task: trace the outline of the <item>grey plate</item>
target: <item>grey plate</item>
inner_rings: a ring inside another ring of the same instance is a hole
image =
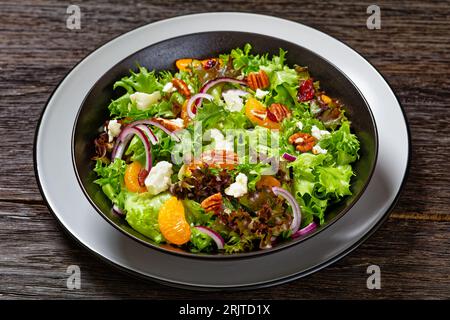
[[[284,282],[309,274],[335,261],[353,249],[379,226],[394,203],[399,193],[408,167],[409,151],[409,137],[407,125],[401,107],[392,91],[379,73],[357,53],[337,40],[303,25],[272,17],[238,13],[211,13],[180,17],[144,26],[111,41],[95,51],[78,64],[66,77],[52,95],[43,114],[36,136],[35,155],[36,170],[42,193],[52,211],[67,231],[86,247],[100,257],[127,271],[152,279],[178,286],[203,289],[248,288],[266,286]],[[117,63],[136,51],[158,42],[183,35],[211,31],[242,31],[266,35],[295,43],[314,52],[338,67],[356,86],[369,104],[378,128],[379,150],[375,171],[367,189],[355,205],[335,223],[301,243],[269,254],[230,260],[205,260],[173,255],[149,248],[132,240],[104,221],[87,200],[77,182],[71,159],[71,132],[79,108],[84,98],[98,79]]]

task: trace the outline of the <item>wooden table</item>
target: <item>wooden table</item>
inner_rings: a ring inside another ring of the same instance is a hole
[[[68,3],[38,0],[16,2],[0,1],[0,132],[1,141],[0,167],[0,298],[143,298],[156,299],[179,298],[239,298],[243,299],[272,298],[280,299],[315,298],[373,299],[384,298],[450,298],[450,163],[449,159],[450,81],[449,3],[418,1],[376,1],[381,9],[381,30],[368,30],[366,25],[368,1],[336,1],[327,3],[283,0],[237,1],[148,1],[83,1],[81,5],[81,30],[66,29],[66,11]],[[411,127],[413,151],[409,177],[401,197],[389,219],[369,240],[342,260],[307,278],[268,289],[228,293],[195,293],[133,278],[98,260],[65,234],[45,205],[36,184],[33,169],[33,138],[38,118],[50,94],[68,71],[81,59],[100,45],[121,34],[142,25],[162,19],[185,14],[211,11],[244,11],[273,15],[306,24],[325,32],[347,43],[373,63],[391,84],[406,112]],[[366,285],[366,269],[371,263],[381,267],[381,290],[367,290]],[[81,269],[82,286],[80,290],[66,289],[66,270],[69,265],[78,265]]]

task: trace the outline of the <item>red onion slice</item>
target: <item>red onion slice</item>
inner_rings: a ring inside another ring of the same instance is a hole
[[[139,124],[141,125],[137,125],[134,127],[141,129],[147,136],[152,145],[156,145],[158,143],[158,139],[149,127],[143,124]]]
[[[116,142],[116,144],[112,153],[112,158],[113,162],[116,158],[122,158],[123,154],[128,143],[134,135],[138,136],[138,137],[143,143],[146,155],[146,160],[145,169],[150,172],[152,165],[151,146],[148,138],[145,132],[136,127],[127,126],[120,134]]]
[[[273,187],[272,190],[275,194],[276,195],[281,196],[286,199],[286,200],[290,205],[292,209],[293,213],[293,219],[290,228],[294,234],[299,229],[301,221],[301,211],[299,206],[297,202],[291,193],[284,189],[279,187]]]
[[[181,140],[176,133],[175,133],[164,127],[164,126],[157,122],[152,120],[139,120],[134,122],[133,122],[128,125],[129,126],[145,125],[149,125],[154,126],[160,129],[167,134],[173,138],[175,142],[180,142]],[[156,140],[156,135],[155,138]]]
[[[307,234],[311,232],[317,228],[317,224],[314,222],[311,223],[305,227],[299,230],[293,234],[292,233],[292,238],[297,238],[303,235]]]
[[[114,204],[112,208],[112,212],[118,216],[121,217],[125,216],[125,214],[118,206]]]
[[[197,226],[193,228],[195,228],[199,231],[207,235],[212,238],[215,243],[216,243],[217,247],[219,250],[224,248],[225,242],[223,238],[215,231],[209,228],[202,226]]]
[[[199,107],[203,98],[207,99],[211,101],[213,98],[214,97],[210,95],[205,93],[198,93],[193,96],[188,100],[186,108],[187,108],[187,113],[188,115],[192,120],[195,116],[195,111],[194,113],[193,109],[194,101],[195,103],[198,99],[202,99],[199,101],[201,102],[197,104],[196,107]]]
[[[205,83],[199,92],[202,93],[206,93],[209,89],[218,84],[221,83],[225,82],[226,83],[232,83],[239,84],[245,86],[247,86],[247,83],[245,81],[236,79],[235,78],[225,77],[218,77],[218,78],[211,80]]]
[[[199,92],[201,93],[205,93],[214,86],[220,83],[232,83],[239,84],[247,87],[247,83],[245,81],[227,77],[219,77],[217,78],[209,81],[203,85]],[[199,106],[201,103],[202,99],[197,99],[196,103],[195,101],[195,106]]]
[[[282,156],[284,159],[290,162],[292,162],[296,160],[297,158],[297,157],[292,155],[288,153],[284,153]]]

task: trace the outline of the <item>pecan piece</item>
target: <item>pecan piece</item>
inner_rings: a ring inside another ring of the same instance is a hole
[[[263,89],[268,88],[270,84],[268,76],[263,70],[258,71],[260,72],[253,72],[248,75],[246,80],[249,87],[253,90],[259,89]]]
[[[145,187],[145,180],[148,175],[149,172],[145,169],[141,169],[138,175],[138,180],[139,184],[141,187]]]
[[[271,120],[275,122],[281,122],[284,121],[282,120],[291,116],[291,112],[290,111],[285,105],[278,103],[274,103],[269,106],[267,113],[267,117]]]
[[[150,119],[160,124],[166,128],[167,129],[173,132],[174,131],[179,130],[183,128],[183,126],[173,120],[161,118],[157,117],[159,118],[154,118]]]
[[[173,78],[172,81],[172,83],[175,87],[179,93],[180,93],[186,97],[190,97],[191,93],[188,86],[183,80],[175,78]]]
[[[309,134],[300,132],[294,134],[288,139],[289,143],[293,144],[298,151],[302,152],[306,152],[311,150],[315,144],[316,142],[315,138]]]
[[[221,193],[216,193],[203,200],[201,203],[201,207],[207,212],[215,212],[213,213],[218,214],[221,212],[223,208],[223,204],[222,197]]]

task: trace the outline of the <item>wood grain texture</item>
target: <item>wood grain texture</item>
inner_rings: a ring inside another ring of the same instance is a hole
[[[448,234],[450,230],[450,165],[448,159],[450,152],[449,124],[450,120],[450,78],[449,1],[376,1],[381,8],[382,30],[368,30],[365,26],[369,1],[329,1],[325,2],[284,0],[240,1],[84,1],[80,3],[82,15],[81,30],[71,31],[66,28],[66,9],[69,2],[36,0],[17,3],[0,0],[0,135],[3,139],[0,156],[0,298],[132,298],[279,298],[450,298],[450,263]],[[410,124],[412,139],[412,157],[410,174],[401,197],[389,221],[361,247],[344,259],[307,279],[269,289],[235,293],[197,294],[131,278],[93,257],[64,234],[44,204],[35,181],[33,169],[33,141],[36,124],[48,98],[57,84],[74,65],[91,51],[113,38],[136,27],[162,19],[191,13],[213,11],[239,11],[269,14],[303,23],[327,33],[345,42],[366,57],[389,81],[405,111]],[[383,274],[381,291],[366,290],[365,271],[369,264],[380,264]],[[65,290],[66,269],[69,264],[81,265],[82,273],[82,291]]]

